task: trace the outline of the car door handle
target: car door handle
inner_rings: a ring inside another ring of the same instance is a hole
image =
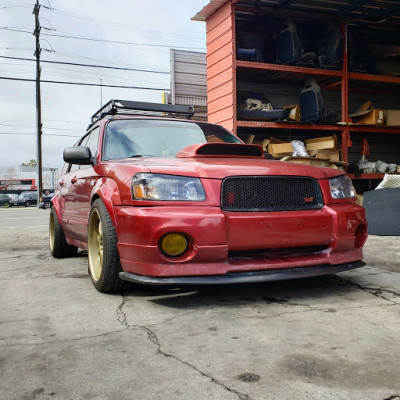
[[[77,178],[75,177],[71,179],[71,183],[73,184],[77,182]]]
[[[63,187],[65,183],[63,182],[65,181],[60,181],[59,184],[62,188]]]

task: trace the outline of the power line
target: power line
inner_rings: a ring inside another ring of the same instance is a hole
[[[89,64],[75,63],[67,62],[53,61],[45,60],[41,60],[42,63],[46,63],[66,65],[77,66],[97,68],[111,69],[118,70],[122,70],[138,72],[145,72],[161,74],[168,74],[170,73],[166,71],[162,71],[143,69],[134,68],[114,67],[101,65]],[[19,60],[28,61],[34,61],[36,60],[30,58],[16,57],[4,56],[0,56],[0,58]]]
[[[112,22],[107,20],[102,20],[91,17],[83,16],[80,14],[78,14],[64,10],[55,9],[54,7],[50,7],[42,6],[42,7],[55,13],[68,16],[100,23],[119,27],[121,28],[125,28],[138,31],[142,31],[146,33],[174,37],[180,38],[185,40],[198,41],[204,41],[203,39],[190,37],[190,36],[174,34],[160,31],[143,29],[140,29],[131,25],[124,24]]]
[[[7,132],[0,132],[0,135],[15,135],[32,136],[37,134],[33,132],[32,133],[24,132],[25,133]],[[64,137],[82,137],[84,133],[83,131],[82,135],[75,135],[57,134],[48,134],[42,133],[42,135],[48,136],[59,137],[57,136]]]
[[[0,6],[0,9],[17,8],[31,8],[31,6],[15,5],[3,5],[5,6]]]
[[[59,128],[49,127],[45,127],[44,125],[43,129],[46,130],[54,130],[71,131],[78,132],[81,130],[77,129]],[[0,123],[0,126],[10,127],[25,128],[34,128],[35,126],[22,125],[4,124]]]
[[[82,124],[82,123],[86,124],[88,122],[86,121],[77,121],[61,120],[54,120],[44,119],[44,121],[51,122],[62,122],[67,123]]]
[[[57,81],[47,80],[41,80],[42,83],[67,84],[66,85],[88,86],[103,87],[115,88],[134,89],[150,90],[161,91],[167,91],[170,89],[162,88],[141,87],[133,86],[125,86],[101,84],[97,84],[78,82]],[[36,80],[34,79],[15,78],[9,77],[1,77],[0,75],[0,79],[7,80],[19,81],[32,82],[36,82]]]
[[[68,34],[63,34],[44,33],[41,35],[45,36],[58,37],[63,38],[83,40],[99,42],[106,43],[118,44],[127,45],[144,46],[155,47],[168,48],[168,49],[172,48],[176,48],[192,50],[199,50],[204,48],[202,47],[192,47],[176,46],[156,44],[143,43],[131,42],[112,40],[96,38],[91,37],[79,36],[75,36]]]
[[[169,49],[173,48],[177,48],[189,50],[200,50],[204,47],[194,47],[176,46],[156,44],[146,43],[129,42],[113,40],[104,39],[91,37],[79,36],[75,36],[68,33],[64,34],[41,33],[41,36],[45,36],[56,37],[71,39],[91,41],[104,43],[139,46],[156,47],[165,48]],[[31,32],[26,30],[19,29],[7,27],[0,27],[1,30],[12,31],[10,32],[26,33],[31,34]]]

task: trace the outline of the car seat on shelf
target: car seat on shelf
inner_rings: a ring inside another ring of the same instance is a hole
[[[302,48],[300,39],[298,35],[296,26],[290,20],[287,25],[284,29],[280,31],[277,37],[277,62],[280,64],[291,65],[295,63],[298,59],[300,57]]]
[[[297,31],[296,25],[292,21],[288,21],[286,27],[279,32],[276,43],[277,51],[277,63],[287,65],[293,65],[311,67],[315,67],[314,61],[316,56],[315,53],[310,52],[304,53],[301,41]]]
[[[333,124],[336,123],[337,117],[337,111],[332,111],[326,112],[326,108],[325,103],[322,96],[320,87],[313,78],[307,81],[305,85],[300,94],[300,106],[301,122],[308,123],[318,122],[321,123]]]
[[[319,50],[319,54],[317,58],[319,67],[326,69],[341,69],[342,65],[342,54],[343,50],[342,45],[342,36],[340,31],[337,25],[333,23],[329,23],[327,26],[326,33],[323,40],[322,44]]]

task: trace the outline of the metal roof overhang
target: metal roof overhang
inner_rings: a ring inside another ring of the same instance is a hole
[[[308,17],[320,16],[335,19],[341,19],[350,21],[356,23],[377,24],[385,22],[385,30],[400,31],[400,4],[399,0],[212,0],[205,7],[192,18],[194,20],[205,21],[220,8],[224,5],[229,2],[236,5],[238,11],[247,12],[263,12],[274,14]]]

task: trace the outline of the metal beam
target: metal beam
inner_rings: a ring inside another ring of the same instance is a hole
[[[368,14],[364,15],[364,19],[368,21],[375,22],[380,23],[378,22],[382,22],[385,20],[389,17],[393,16],[397,11],[400,11],[400,4],[397,4],[386,8],[379,11],[374,11]]]
[[[364,6],[372,2],[374,0],[354,0],[352,5],[348,6],[344,6],[339,9],[339,14],[342,15],[346,16],[350,14],[352,12],[358,10]]]
[[[281,9],[280,8],[291,6],[290,5],[296,1],[297,0],[281,0],[277,6],[276,4],[275,8]]]

